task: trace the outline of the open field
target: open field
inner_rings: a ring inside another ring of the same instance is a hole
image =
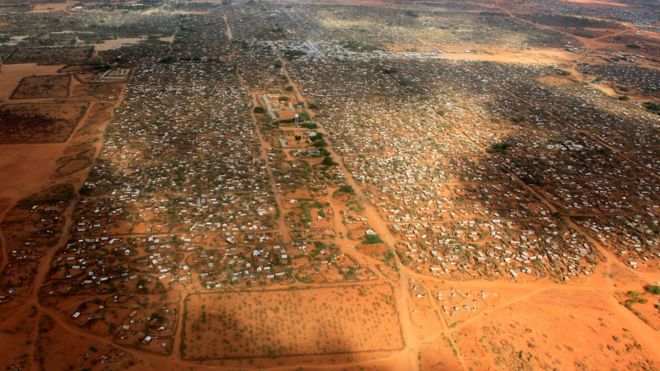
[[[388,351],[400,349],[403,345],[397,314],[395,310],[392,290],[384,285],[374,286],[362,285],[336,288],[289,290],[199,295],[193,295],[186,299],[186,311],[183,352],[184,358],[197,360],[333,354],[372,351]]]
[[[66,75],[53,75],[49,76],[35,76],[23,78],[18,86],[14,91],[11,97],[13,99],[48,98],[64,98],[68,96],[68,92],[70,80],[70,76]]]
[[[41,75],[48,75],[54,73],[62,67],[62,65],[48,66],[40,66],[31,63],[27,64],[20,64],[2,65],[2,79],[0,82],[0,101],[9,99],[21,80],[36,74]]]

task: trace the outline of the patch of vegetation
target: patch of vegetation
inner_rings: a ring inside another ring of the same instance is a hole
[[[395,255],[391,250],[389,250],[385,253],[384,257],[385,261],[386,262],[388,263],[394,259]]]
[[[325,156],[322,162],[323,165],[328,166],[334,166],[338,164],[329,156]]]
[[[644,287],[645,291],[646,291],[654,295],[660,295],[660,285],[645,285]]]
[[[327,141],[326,143],[325,140],[321,138],[317,139],[319,140],[314,139],[312,144],[317,147],[319,148],[328,146],[327,145]]]
[[[266,112],[265,108],[260,106],[256,106],[255,108],[254,106],[254,113],[261,114]]]
[[[417,18],[420,16],[415,12],[411,10],[407,10],[405,13],[405,15],[410,17]]]
[[[305,122],[300,125],[300,126],[307,129],[314,129],[318,128],[318,125],[316,123],[312,122]]]
[[[306,122],[311,120],[311,117],[309,113],[305,111],[298,113],[298,117],[300,121]]]
[[[660,103],[652,102],[646,102],[642,104],[644,108],[645,108],[650,112],[660,115]]]
[[[158,63],[167,64],[175,62],[177,60],[173,57],[175,56],[170,55],[162,58],[158,60]]]
[[[364,244],[376,244],[383,243],[382,239],[376,234],[367,234],[364,241]]]
[[[338,196],[342,194],[348,194],[353,195],[356,193],[355,192],[352,186],[348,185],[343,185],[340,187],[334,192],[333,196],[337,197]]]
[[[92,188],[87,185],[83,185],[79,190],[79,194],[81,195],[88,196],[92,193]]]
[[[526,184],[530,185],[534,185],[541,186],[542,184],[541,180],[533,176],[527,175],[523,175],[522,177],[521,175],[521,180],[523,180]]]
[[[502,153],[506,151],[511,146],[509,143],[505,142],[500,142],[493,144],[488,150],[488,152],[493,153]]]
[[[288,60],[293,60],[305,55],[307,53],[301,50],[289,49],[284,51],[284,57]]]
[[[624,303],[624,304],[627,308],[632,310],[632,305],[637,303],[641,303],[642,304],[647,303],[647,299],[640,297],[644,294],[634,291],[629,291],[625,294],[628,298]]]
[[[345,279],[348,280],[355,280],[356,276],[355,278],[357,272],[356,272],[355,268],[351,267],[348,270],[343,273]]]

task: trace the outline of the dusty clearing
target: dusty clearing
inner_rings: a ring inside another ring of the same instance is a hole
[[[116,49],[120,48],[124,46],[135,45],[147,39],[144,37],[136,37],[134,38],[119,38],[110,40],[106,40],[101,43],[93,44],[95,51],[104,51]]]
[[[474,368],[539,369],[553,368],[566,369],[578,366],[590,369],[597,369],[606,364],[622,369],[652,369],[657,365],[652,361],[655,350],[649,347],[651,339],[637,338],[620,321],[621,308],[597,294],[586,290],[551,290],[533,297],[517,301],[513,304],[495,311],[488,316],[488,320],[466,325],[458,330],[454,338],[461,353],[468,356],[479,354],[485,356],[473,357],[465,357],[467,365]]]
[[[44,179],[48,179],[51,175],[56,162],[61,155],[63,145],[59,144],[54,144],[42,145],[37,148],[31,144],[21,144],[23,145],[0,146],[0,173],[13,175],[9,177],[4,177],[0,185],[0,195],[5,196],[11,196],[24,195],[40,187]],[[39,167],[34,165],[39,163]]]

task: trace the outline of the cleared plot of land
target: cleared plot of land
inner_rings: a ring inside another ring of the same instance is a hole
[[[72,95],[76,97],[79,96],[85,96],[94,98],[100,100],[115,100],[121,93],[123,87],[122,84],[111,83],[107,83],[87,84],[77,83],[73,88]]]
[[[68,96],[68,88],[70,79],[70,75],[52,75],[48,76],[33,76],[23,78],[18,86],[12,95],[12,99],[48,98],[64,98]]]
[[[9,99],[16,87],[23,78],[36,75],[47,75],[56,73],[63,65],[44,66],[31,63],[24,64],[3,64],[2,69],[0,72],[0,100]]]
[[[42,103],[12,104],[0,106],[0,144],[39,143],[57,143],[66,141],[87,108],[88,103],[76,102],[78,103]]]
[[[394,299],[391,288],[386,285],[352,286],[333,288],[214,294],[189,296],[186,301],[183,345],[182,353],[185,358],[198,360],[328,354],[401,349],[403,345],[398,316],[394,307]]]
[[[454,341],[465,362],[464,366],[473,369],[606,369],[646,370],[657,369],[653,346],[656,335],[651,328],[646,328],[621,306],[592,291],[566,290],[550,290],[527,299],[517,301],[488,315],[488,319],[478,323],[471,323],[457,331]]]

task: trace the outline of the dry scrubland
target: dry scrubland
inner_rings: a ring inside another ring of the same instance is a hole
[[[26,103],[6,104],[0,106],[0,143],[7,144],[34,143],[59,143],[67,140],[88,106],[88,103],[62,103]]]
[[[68,89],[70,81],[70,76],[66,75],[55,75],[51,76],[36,76],[23,78],[18,86],[14,91],[12,95],[12,99],[48,98],[64,98],[68,96]]]
[[[638,338],[619,319],[616,313],[612,313],[612,307],[598,296],[588,292],[570,292],[550,290],[531,299],[515,303],[488,316],[488,321],[475,324],[468,324],[456,331],[455,341],[460,352],[465,355],[465,366],[476,368],[529,369],[570,369],[574,368],[591,369],[598,369],[606,364],[619,369],[638,370],[654,369],[655,363],[649,349],[642,347]]]
[[[337,288],[282,290],[193,295],[187,298],[183,352],[185,358],[198,360],[290,356],[347,353],[371,351],[390,351],[400,349],[403,343],[391,288],[385,285],[362,285]]]

